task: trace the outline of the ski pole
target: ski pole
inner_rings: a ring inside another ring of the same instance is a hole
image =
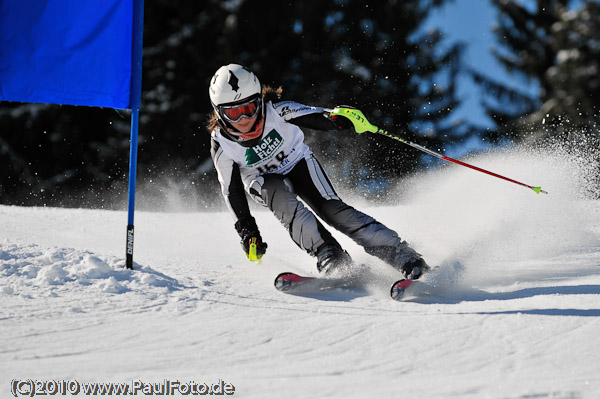
[[[548,192],[542,190],[540,186],[531,186],[486,170],[446,156],[409,141],[405,140],[386,131],[370,123],[361,111],[357,109],[341,107],[337,107],[330,111],[330,115],[334,115],[343,116],[349,119],[353,124],[356,132],[360,134],[366,132],[370,132],[383,135],[433,156],[459,165],[467,167],[480,172],[517,184],[529,188],[538,194],[541,193],[548,194]]]

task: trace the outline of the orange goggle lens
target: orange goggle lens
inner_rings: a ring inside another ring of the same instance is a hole
[[[235,106],[221,107],[222,111],[222,115],[230,122],[237,122],[243,118],[250,118],[254,117],[257,113],[259,108],[258,99],[256,99],[248,103],[242,104]]]

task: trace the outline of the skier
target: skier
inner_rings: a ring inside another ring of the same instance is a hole
[[[345,117],[332,116],[323,108],[303,105],[292,101],[281,101],[281,88],[263,87],[253,72],[241,65],[229,64],[218,69],[210,81],[209,94],[214,111],[208,123],[208,128],[211,133],[211,153],[226,204],[232,212],[244,252],[251,259],[251,246],[255,244],[257,259],[266,253],[267,246],[249,209],[246,193],[259,204],[268,207],[288,231],[293,241],[302,249],[317,258],[317,269],[324,274],[336,269],[351,266],[351,257],[316,217],[315,213],[328,224],[348,236],[364,248],[366,252],[383,260],[401,272],[406,278],[417,279],[429,268],[420,255],[393,231],[371,217],[344,203],[338,196],[324,170],[304,141],[303,127],[320,130],[345,129],[353,126]]]

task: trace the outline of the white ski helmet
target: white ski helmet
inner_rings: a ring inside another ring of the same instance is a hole
[[[213,106],[224,105],[234,103],[239,101],[261,93],[261,85],[255,74],[248,69],[238,64],[229,64],[218,69],[211,80],[209,91],[210,98]]]
[[[245,146],[254,146],[260,139],[245,140],[240,133],[230,123],[239,121],[241,118],[258,116],[252,130],[262,121],[264,114],[262,95],[262,88],[259,80],[254,73],[245,67],[237,64],[229,64],[218,69],[212,78],[209,87],[209,94],[212,106],[217,114],[219,124],[222,128],[220,132],[233,141]]]

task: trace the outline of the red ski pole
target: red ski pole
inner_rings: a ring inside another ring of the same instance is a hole
[[[361,111],[353,108],[336,107],[336,108],[330,111],[330,115],[337,115],[346,117],[353,123],[355,130],[358,133],[370,132],[380,134],[398,141],[409,146],[417,149],[423,152],[433,156],[459,165],[464,166],[483,173],[529,188],[538,194],[541,193],[548,194],[548,192],[542,190],[540,186],[531,186],[478,167],[449,157],[428,149],[422,146],[393,135],[386,131],[370,123]]]

